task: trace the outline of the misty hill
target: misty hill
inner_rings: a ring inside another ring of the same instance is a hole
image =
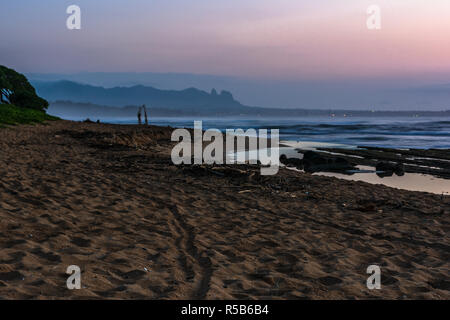
[[[246,106],[235,100],[230,92],[223,91],[219,94],[214,88],[210,93],[205,91],[193,88],[182,90],[163,90],[148,86],[138,85],[130,87],[120,87],[106,88],[98,86],[88,85],[65,80],[53,82],[35,81],[33,83],[39,95],[52,102],[49,109],[51,114],[66,118],[94,117],[99,118],[135,117],[139,105],[146,104],[153,116],[241,116],[254,118],[259,117],[294,117],[317,116],[405,116],[450,116],[450,112],[428,111],[384,111],[374,112],[342,109],[338,110],[315,109],[291,109],[254,107]]]
[[[369,110],[432,110],[436,111],[450,109],[450,86],[447,82],[449,77],[444,75],[438,79],[432,80],[424,80],[421,76],[393,78],[373,78],[305,79],[260,79],[224,76],[181,73],[157,73],[149,72],[137,73],[115,72],[82,72],[73,74],[26,74],[32,83],[43,82],[52,82],[64,80],[109,88],[115,87],[143,85],[155,88],[170,90],[181,90],[192,87],[209,92],[213,87],[228,90],[234,95],[241,104],[269,108],[334,109]]]
[[[166,73],[144,72],[139,73],[115,72],[82,72],[74,74],[54,74],[48,73],[44,74],[36,73],[29,73],[25,75],[32,81],[54,82],[64,80],[108,88],[125,86],[126,87],[141,85],[170,90],[182,90],[189,87],[194,87],[199,89],[208,91],[213,87],[219,87],[234,92],[234,88],[233,83],[237,83],[241,85],[240,79],[228,76],[200,74],[184,73]]]
[[[43,97],[51,101],[64,100],[69,100],[74,102],[95,104],[119,107],[130,105],[140,105],[145,104],[150,107],[182,111],[193,113],[197,112],[210,113],[237,113],[246,108],[242,104],[235,100],[230,92],[222,91],[219,94],[214,88],[210,93],[193,88],[178,91],[176,90],[162,90],[151,87],[139,85],[128,87],[123,87],[105,88],[97,86],[87,85],[69,81],[46,82],[34,81],[33,83],[38,93]]]

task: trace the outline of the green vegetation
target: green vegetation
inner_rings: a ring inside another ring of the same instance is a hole
[[[34,87],[30,84],[25,76],[12,69],[0,65],[0,103],[6,103],[15,105],[19,107],[27,108],[36,110],[45,111],[48,106],[48,102],[37,95]]]
[[[0,126],[9,125],[39,123],[49,120],[57,120],[59,118],[48,115],[45,111],[48,106],[48,102],[44,99],[40,98],[36,93],[34,87],[30,84],[25,76],[13,70],[3,66],[0,66]]]
[[[7,125],[26,124],[41,123],[45,121],[52,120],[58,120],[59,118],[49,115],[42,111],[25,108],[19,107],[9,104],[0,104],[0,127]]]

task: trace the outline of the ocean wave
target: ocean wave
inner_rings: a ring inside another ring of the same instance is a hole
[[[286,137],[290,140],[303,141],[314,141],[355,145],[368,144],[381,147],[440,148],[450,148],[450,121],[446,119],[439,119],[433,118],[427,119],[393,118],[388,119],[384,118],[338,119],[281,119],[259,119],[255,120],[243,119],[223,119],[208,119],[203,122],[203,129],[216,128],[220,130],[241,128],[245,130],[249,128],[260,129],[280,129],[280,137]],[[193,120],[169,118],[167,119],[158,119],[159,124],[164,125],[170,124],[175,127],[193,127]]]

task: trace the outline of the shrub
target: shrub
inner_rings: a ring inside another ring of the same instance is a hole
[[[25,76],[15,71],[4,66],[0,66],[0,103],[7,103],[15,105],[19,107],[43,111],[48,107],[48,102],[44,99],[38,96],[33,86],[30,84]]]

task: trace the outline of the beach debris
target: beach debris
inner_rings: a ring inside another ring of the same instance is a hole
[[[210,166],[212,165],[190,165],[181,167],[183,172],[192,174],[198,176],[204,176],[212,174],[217,176],[224,177],[244,178],[247,180],[251,180],[255,176],[259,176],[259,172],[254,170],[246,169],[242,169],[230,166],[224,165]]]

